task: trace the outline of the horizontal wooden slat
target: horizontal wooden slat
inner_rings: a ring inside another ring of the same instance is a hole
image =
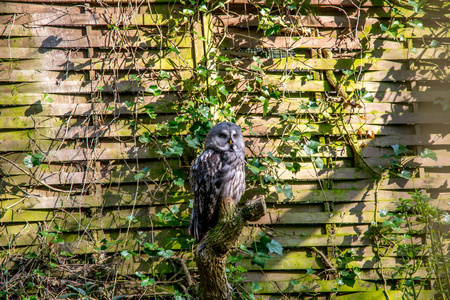
[[[99,36],[93,39],[91,39],[85,36],[77,36],[73,37],[69,36],[60,37],[51,35],[47,37],[20,37],[0,40],[0,47],[11,47],[13,48],[18,47],[22,48],[26,47],[33,48],[38,48],[45,52],[45,48],[57,48],[61,49],[66,48],[82,48],[103,47],[112,48],[117,47],[116,42],[109,37],[103,36]],[[152,47],[169,47],[173,45],[166,40],[161,41],[160,36],[156,35],[150,36],[152,35],[145,35],[128,37],[130,47],[139,47],[143,48]],[[190,47],[191,43],[191,40],[189,36],[185,36],[173,40],[173,43],[178,47]]]
[[[125,70],[132,69],[136,71],[141,70],[156,69],[171,70],[178,66],[192,67],[191,50],[184,48],[180,50],[180,56],[172,52],[167,54],[166,51],[152,51],[144,57],[135,59],[129,58],[119,59],[113,63],[109,59],[103,58],[95,58],[91,59],[79,58],[73,58],[67,57],[63,59],[59,59],[54,57],[44,57],[35,59],[31,59],[2,63],[0,65],[0,70],[8,71],[10,75],[11,70],[34,70],[43,71],[47,70],[58,71],[71,71],[100,70]],[[44,79],[39,81],[45,81]]]
[[[427,113],[406,113],[385,113],[379,114],[375,113],[363,115],[355,115],[344,118],[344,123],[349,124],[382,125],[405,124],[449,124],[450,121],[446,113],[439,114]],[[32,117],[23,116],[11,117],[0,117],[0,126],[4,129],[22,129],[45,128],[48,130],[40,133],[44,136],[55,136],[54,132],[61,131],[61,128],[55,128],[60,126],[65,128],[67,138],[76,138],[76,136],[71,137],[71,133],[82,128],[73,128],[81,123],[75,118],[67,121],[60,117],[46,117],[42,116]],[[92,135],[101,136],[103,132],[110,131],[116,129],[126,129],[130,121],[129,119],[123,120],[118,119],[112,126],[102,126],[101,128],[87,127],[82,131],[87,132]],[[266,131],[270,129],[264,127],[277,126],[279,119],[274,117],[270,117],[264,118],[255,116],[249,118],[255,128],[255,133],[262,130]],[[154,126],[144,121],[140,121],[141,125],[149,126],[149,130],[153,130]],[[305,119],[299,117],[296,123],[300,126],[305,123]],[[7,133],[0,133],[0,139],[6,139]],[[335,133],[337,129],[333,129],[330,125],[330,134]],[[139,129],[136,133],[142,134],[146,129]],[[349,125],[349,127],[352,133],[357,126],[352,129]],[[119,115],[120,111],[116,111],[115,115]],[[127,131],[123,131],[121,135],[125,135]],[[59,132],[56,136],[63,137]],[[167,117],[168,121],[174,117]],[[35,138],[43,138],[38,135]],[[130,128],[127,132],[131,132]],[[310,132],[316,130],[308,130]]]
[[[27,14],[15,18],[13,26],[10,25],[0,25],[0,32],[9,32],[11,36],[39,36],[43,34],[49,36],[48,32],[52,32],[55,28],[50,26],[68,26],[72,27],[94,25],[113,25],[118,27],[123,25],[127,26],[131,25],[149,26],[164,25],[168,23],[169,19],[169,9],[164,6],[161,6],[152,13],[144,14],[134,14],[123,20],[117,22],[113,15],[105,13],[92,13],[88,11],[84,13],[68,13],[63,11],[48,13],[41,13]],[[0,21],[5,24],[8,19],[10,20],[10,16],[0,16]],[[164,7],[165,11],[163,12]]]
[[[82,82],[76,81],[62,81],[56,86],[53,81],[43,82],[22,83],[17,85],[4,85],[0,86],[0,93],[9,93],[13,90],[18,93],[32,93],[38,90],[47,93],[60,93],[64,94],[75,93],[89,93],[98,91],[98,87],[102,87],[105,92],[111,92],[115,90],[122,92],[144,92],[148,86],[157,85],[163,91],[168,91],[170,88],[170,84],[167,80],[161,81],[154,80],[145,82],[141,85],[134,81],[121,81],[115,82],[93,81],[86,81]],[[334,91],[334,89],[327,81],[317,80],[302,80],[305,75],[282,76],[278,75],[266,75],[263,80],[271,85],[276,86],[282,91],[301,92],[315,92]],[[383,82],[372,82],[366,81],[355,84],[349,82],[344,88],[349,91],[361,89],[371,92],[383,91],[398,92],[408,91],[408,87],[405,83]],[[242,79],[232,91],[240,92],[244,91],[248,81]],[[176,89],[181,90],[182,86],[175,86]]]
[[[336,300],[357,300],[359,299],[374,300],[384,297],[387,293],[391,299],[399,299],[405,294],[401,291],[385,291],[387,292],[379,291],[366,291],[362,292],[354,293],[346,295],[337,296]],[[434,299],[440,295],[439,291],[433,290],[421,290],[420,294],[417,295],[417,299],[423,300],[430,299]]]
[[[332,5],[355,6],[353,2],[349,0],[314,0],[309,3],[312,5],[323,5],[327,6]],[[51,4],[55,4],[55,0],[6,0],[6,2],[15,2],[22,3],[20,2],[28,3]],[[67,0],[63,2],[59,1],[60,4],[65,3],[69,4],[84,3],[88,3],[97,4],[96,0]],[[102,0],[107,4],[116,4],[120,2],[125,4],[128,3],[134,3],[133,0]],[[384,2],[379,0],[375,1],[371,1],[370,3],[365,3],[363,7],[379,6],[383,6]],[[159,0],[153,0],[148,3],[177,3],[177,1]],[[246,0],[233,0],[233,4],[245,4],[249,2]],[[256,4],[263,5],[270,5],[273,1],[257,1]]]
[[[282,16],[280,18],[283,22],[297,26],[325,28],[329,27],[333,28],[355,26],[358,22],[357,18],[344,16],[301,16],[295,15],[293,16]],[[238,16],[230,15],[220,15],[215,18],[218,18],[218,25],[226,27],[231,26],[235,26],[240,28],[257,27],[260,21],[260,17],[256,15],[242,15]],[[370,25],[379,23],[379,20],[375,18],[365,18],[365,25]]]
[[[137,97],[121,97],[121,102],[117,103],[112,102],[96,103],[78,103],[74,104],[58,103],[49,95],[48,96],[54,102],[50,103],[44,100],[44,95],[41,95],[41,99],[30,105],[12,106],[10,107],[6,106],[0,107],[0,118],[31,116],[46,116],[50,117],[67,116],[83,116],[85,117],[93,115],[135,115],[136,111],[127,107],[125,101],[135,103]],[[318,104],[319,109],[307,109],[301,108],[301,104],[313,101],[312,97],[294,98],[290,98],[286,97],[278,100],[269,100],[269,106],[271,109],[267,114],[276,113],[285,113],[300,114],[304,113],[313,114],[318,114],[324,112],[333,113],[333,109],[324,105]],[[139,97],[139,103],[137,109],[137,113],[146,114],[144,111],[146,105],[152,105],[155,113],[176,113],[176,109],[172,108],[178,100],[172,95],[164,95],[159,97],[147,96],[143,97]],[[365,113],[379,113],[406,112],[412,111],[408,105],[384,103],[363,103]],[[251,113],[254,114],[263,114],[263,108],[260,102],[251,101],[247,103],[242,103],[238,113],[243,114]],[[352,109],[348,108],[342,112],[352,113]]]
[[[433,89],[435,90],[423,91],[412,91],[394,92],[390,91],[384,92],[381,91],[373,92],[374,100],[375,102],[388,103],[404,103],[404,104],[420,102],[433,102],[439,97],[443,98],[447,95],[447,91]],[[36,93],[36,91],[31,91],[27,93],[17,93],[11,94],[11,92],[4,91],[2,94],[0,91],[0,96],[2,100],[3,107],[10,105],[28,105],[33,104],[45,106],[47,103],[43,101],[45,93]],[[87,103],[90,98],[90,95],[82,95],[78,94],[72,95],[56,94],[48,93],[48,95],[53,101],[53,105],[58,103],[65,104],[79,104]],[[172,93],[163,93],[160,97],[146,96],[143,97],[143,103],[155,105],[154,101],[161,102],[156,99],[163,99],[169,101],[175,101],[179,97]],[[123,95],[120,99],[124,102],[125,100],[135,102],[136,100],[136,96]],[[108,99],[107,94],[104,99]],[[238,93],[236,96],[240,96]],[[96,105],[101,105],[97,103]]]

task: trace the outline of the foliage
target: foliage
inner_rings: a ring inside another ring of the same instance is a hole
[[[405,299],[420,299],[420,292],[424,290],[428,280],[436,278],[435,288],[444,296],[448,294],[450,279],[449,275],[450,263],[449,257],[443,253],[445,241],[448,236],[446,213],[431,203],[432,199],[420,191],[409,192],[410,198],[406,199],[400,198],[395,210],[391,212],[385,209],[379,210],[379,216],[385,219],[381,224],[373,223],[370,236],[375,242],[378,258],[382,264],[382,258],[393,252],[400,256],[402,261],[400,266],[394,267],[395,271],[392,275],[392,279],[399,278],[398,289],[402,290]],[[425,268],[427,272],[425,278],[418,275],[421,268]],[[430,240],[430,244],[423,244],[419,242],[424,237]]]

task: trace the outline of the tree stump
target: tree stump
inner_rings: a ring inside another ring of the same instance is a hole
[[[236,242],[241,232],[247,221],[255,221],[260,219],[266,213],[266,205],[263,197],[260,197],[247,201],[242,208],[235,207],[233,200],[229,199],[222,201],[217,225],[208,232],[196,247],[195,254],[201,285],[200,300],[232,300],[232,291],[231,287],[228,283],[226,273],[226,264],[228,253]]]

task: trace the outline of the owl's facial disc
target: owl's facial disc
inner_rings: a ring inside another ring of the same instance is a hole
[[[212,149],[218,151],[224,151],[243,152],[245,148],[243,137],[239,127],[234,124],[228,122],[224,122],[216,125],[210,130],[206,139],[205,145],[205,149]]]

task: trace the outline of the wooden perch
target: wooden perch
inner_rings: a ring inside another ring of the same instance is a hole
[[[242,208],[237,208],[232,200],[228,201],[226,200],[222,202],[220,216],[217,225],[208,232],[196,247],[195,254],[201,285],[200,300],[232,300],[232,290],[227,280],[226,269],[227,254],[236,242],[246,222],[259,220],[266,213],[266,205],[263,197],[258,197],[246,202]]]

